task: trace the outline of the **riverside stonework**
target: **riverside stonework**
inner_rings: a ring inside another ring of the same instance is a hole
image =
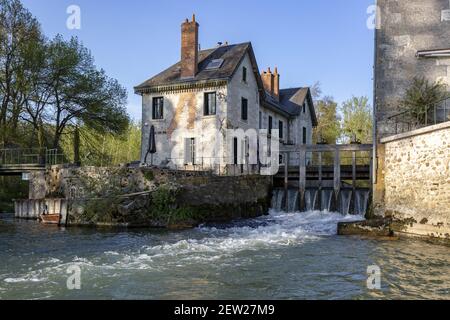
[[[425,236],[450,239],[450,121],[442,124],[424,128],[407,133],[389,137],[381,140],[384,145],[385,153],[384,182],[385,186],[384,205],[385,216],[394,218],[405,223],[394,227],[395,231],[408,234],[413,234]]]
[[[272,180],[269,176],[249,175],[232,177],[228,176],[218,176],[205,172],[191,172],[151,168],[128,168],[124,167],[106,168],[86,167],[80,168],[56,166],[51,168],[44,173],[33,174],[30,183],[30,199],[55,198],[67,199],[68,205],[67,225],[125,226],[130,227],[162,227],[177,228],[192,227],[204,222],[221,222],[239,218],[250,218],[268,214],[270,202]]]

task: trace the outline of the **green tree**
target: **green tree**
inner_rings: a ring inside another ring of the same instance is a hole
[[[373,134],[372,130],[373,126],[372,108],[369,103],[369,99],[365,96],[361,97],[356,97],[354,96],[342,104],[341,111],[343,116],[342,125],[342,131],[344,142],[349,143],[356,136],[357,141],[364,143],[371,143]]]
[[[54,130],[52,146],[58,148],[61,137],[67,126],[83,124],[99,133],[121,134],[126,130],[129,120],[125,107],[127,96],[126,90],[114,79],[109,78],[103,70],[97,70],[94,64],[93,58],[90,53],[75,37],[66,42],[59,34],[49,43],[47,54],[49,61],[49,78],[48,89],[52,92],[51,107],[51,112],[46,114],[47,120],[53,124]]]
[[[4,145],[11,143],[18,144],[17,137],[18,137],[17,130],[19,125],[19,121],[32,86],[31,83],[34,79],[33,74],[36,63],[38,49],[42,44],[44,40],[40,29],[40,25],[27,9],[24,8],[19,0],[0,0],[0,143]]]
[[[339,118],[337,114],[337,104],[332,97],[326,96],[320,100],[316,101],[316,113],[318,121],[318,125],[313,131],[313,142],[323,142],[329,144],[336,144],[337,140],[341,134],[340,129]]]

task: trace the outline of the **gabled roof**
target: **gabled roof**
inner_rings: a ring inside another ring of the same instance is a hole
[[[297,116],[301,113],[304,103],[307,99],[313,126],[317,126],[318,124],[311,92],[309,87],[299,87],[297,88],[281,89],[279,95],[279,101],[266,92],[266,96],[265,101],[273,107],[274,107],[283,113],[292,116]]]
[[[159,86],[167,86],[181,84],[219,80],[227,80],[231,79],[246,53],[249,53],[253,66],[255,74],[257,74],[257,82],[261,81],[259,77],[259,73],[252,47],[250,42],[238,44],[221,46],[216,48],[199,51],[199,59],[198,72],[194,78],[181,78],[181,62],[179,62],[141,84],[135,87],[135,92],[140,93],[146,89]],[[208,64],[214,59],[223,59],[223,63],[220,68],[214,69],[207,69]]]
[[[160,90],[172,89],[173,87],[188,86],[225,80],[226,81],[232,78],[247,53],[249,54],[250,59],[255,77],[257,82],[261,98],[266,107],[287,117],[299,116],[304,100],[308,99],[313,126],[317,126],[317,120],[311,95],[309,88],[295,88],[280,90],[280,97],[279,101],[271,96],[269,93],[265,92],[261,77],[253,49],[250,42],[240,44],[220,46],[216,48],[199,51],[199,60],[198,71],[195,77],[191,78],[181,78],[181,62],[176,63],[162,72],[135,87],[135,93],[141,94],[155,89]],[[212,61],[217,59],[222,59],[223,63],[220,68],[214,69],[207,69],[208,64]]]

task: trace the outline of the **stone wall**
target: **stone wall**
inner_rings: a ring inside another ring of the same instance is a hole
[[[268,176],[251,175],[234,177],[213,175],[206,172],[194,172],[163,169],[133,168],[122,167],[106,168],[87,167],[83,168],[63,167],[55,166],[41,174],[32,175],[30,183],[30,194],[42,197],[67,199],[69,203],[67,225],[121,225],[131,227],[171,227],[175,225],[191,226],[210,221],[227,221],[237,218],[249,218],[267,214],[270,206],[272,178]]]
[[[396,231],[412,234],[450,239],[450,122],[421,129],[383,139],[385,164],[384,171],[384,208],[378,208],[384,210],[385,216],[390,216],[400,222]]]

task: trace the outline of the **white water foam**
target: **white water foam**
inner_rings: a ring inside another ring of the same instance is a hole
[[[341,221],[352,221],[363,220],[362,216],[344,216],[338,213],[318,212],[318,211],[302,213],[288,213],[272,211],[269,216],[255,219],[256,227],[248,226],[236,226],[225,229],[220,229],[212,227],[202,227],[198,229],[205,237],[198,239],[188,239],[156,246],[143,247],[144,255],[138,255],[140,261],[147,259],[152,260],[160,258],[175,257],[184,260],[205,260],[210,261],[235,254],[241,251],[250,250],[272,249],[278,247],[300,245],[305,242],[317,240],[324,236],[336,235],[337,229],[337,223]]]
[[[123,251],[107,251],[95,257],[75,257],[70,261],[62,261],[58,259],[48,259],[44,261],[46,267],[32,271],[28,274],[9,277],[3,281],[10,284],[21,282],[29,282],[44,281],[53,273],[65,274],[67,267],[74,264],[78,265],[85,270],[101,269],[116,270],[155,270],[160,271],[169,268],[178,267],[190,264],[205,263],[209,264],[220,259],[231,259],[235,261],[234,256],[245,251],[258,251],[289,246],[298,246],[311,241],[317,241],[326,236],[336,235],[337,223],[343,221],[349,221],[364,220],[361,216],[350,215],[346,216],[336,213],[314,211],[299,213],[287,213],[272,210],[269,216],[261,217],[250,221],[244,226],[237,224],[231,227],[223,229],[204,226],[192,231],[190,238],[175,242],[167,242],[161,245],[151,245]],[[238,259],[242,260],[242,256]]]

